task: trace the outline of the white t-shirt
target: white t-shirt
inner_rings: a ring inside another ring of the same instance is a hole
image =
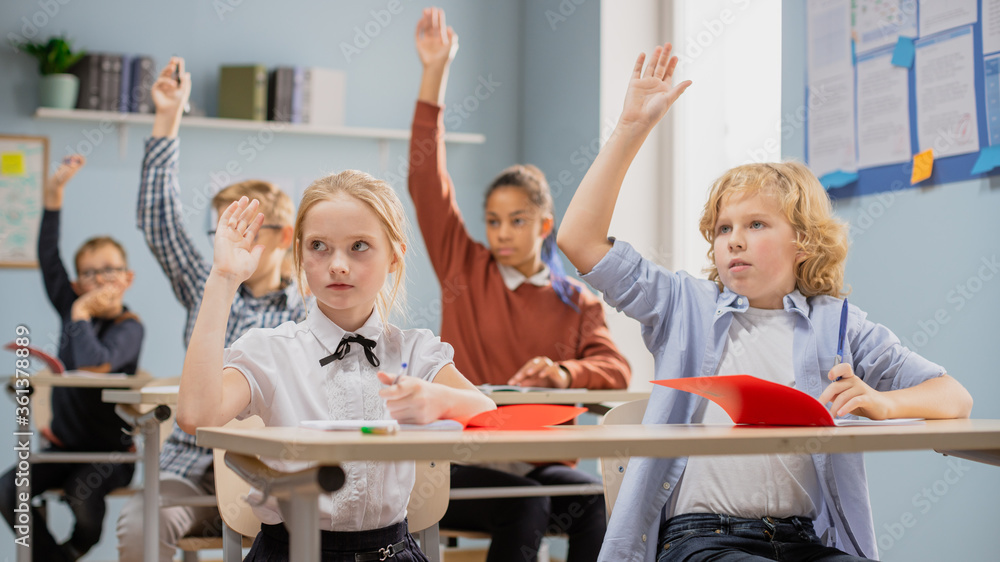
[[[428,330],[401,330],[391,325],[384,326],[375,312],[357,332],[347,333],[326,317],[313,302],[305,320],[299,323],[288,322],[273,328],[250,330],[224,351],[224,366],[238,369],[246,378],[251,388],[250,405],[236,417],[241,419],[258,414],[267,426],[296,427],[305,419],[390,419],[385,402],[377,393],[384,385],[377,378],[377,370],[398,373],[403,362],[407,363],[405,375],[431,381],[442,368],[453,362],[454,349]],[[322,530],[343,531],[372,530],[403,521],[414,480],[414,462],[343,462],[346,479],[344,487],[334,493],[320,496],[320,526]],[[378,370],[366,359],[363,346],[352,342],[345,358],[320,366],[319,360],[335,352],[342,338],[354,334],[376,341],[374,352],[380,362]],[[273,497],[253,511],[265,524],[276,524],[284,520]],[[301,470],[312,464],[303,461],[262,459],[270,467],[285,471]],[[253,489],[250,499],[259,500],[262,494]]]
[[[775,455],[691,456],[672,499],[671,515],[690,513],[718,513],[747,518],[802,516],[815,519],[822,495],[811,455],[779,454]],[[717,375],[747,374],[789,386],[794,386],[793,360],[792,356],[794,316],[784,310],[769,310],[750,308],[742,313],[735,313]],[[703,414],[702,423],[732,425],[732,421],[721,407],[706,399],[704,410],[695,414],[696,421]]]

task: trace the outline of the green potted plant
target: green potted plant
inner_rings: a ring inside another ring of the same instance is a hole
[[[39,69],[41,76],[39,106],[67,109],[75,108],[79,87],[79,78],[67,71],[86,54],[82,52],[73,52],[70,42],[64,37],[52,37],[46,42],[28,42],[18,45],[19,49],[36,58],[39,62]]]

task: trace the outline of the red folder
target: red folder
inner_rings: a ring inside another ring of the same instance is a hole
[[[656,384],[696,394],[710,400],[723,408],[736,424],[776,425],[781,426],[836,426],[834,419],[824,405],[813,397],[794,388],[744,374],[706,377],[696,377],[651,381]]]
[[[564,405],[530,404],[500,405],[494,410],[483,412],[468,419],[458,420],[466,429],[514,430],[537,429],[552,425],[558,425],[569,421],[586,412],[587,408]]]

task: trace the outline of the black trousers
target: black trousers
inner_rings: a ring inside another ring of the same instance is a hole
[[[64,490],[67,502],[75,518],[75,523],[71,537],[65,544],[71,547],[77,556],[87,553],[100,539],[106,510],[105,497],[114,489],[126,486],[131,482],[135,467],[133,463],[43,463],[31,465],[31,497],[52,489],[60,488]],[[40,512],[31,507],[32,559],[42,561],[58,561],[75,559],[72,552],[57,543],[50,533]],[[16,466],[0,478],[0,509],[11,528],[16,524],[16,510],[18,506],[16,485],[17,471]],[[45,451],[63,451],[57,448],[50,448]]]
[[[442,528],[485,532],[491,534],[491,543],[486,562],[530,562],[535,561],[542,538],[547,534],[567,534],[569,538],[568,562],[583,562],[596,561],[605,535],[606,521],[604,497],[599,495],[452,500],[440,524]],[[499,486],[533,486],[601,483],[595,477],[561,464],[539,467],[524,477],[486,468],[453,464],[451,470],[451,488]]]

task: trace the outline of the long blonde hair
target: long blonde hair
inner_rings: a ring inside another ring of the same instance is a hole
[[[349,195],[367,205],[379,219],[390,243],[396,266],[395,272],[389,275],[394,278],[391,283],[385,283],[376,300],[376,308],[384,325],[388,325],[389,318],[397,302],[405,302],[405,265],[404,256],[407,239],[405,213],[401,201],[388,183],[363,172],[355,170],[347,170],[336,174],[332,174],[314,181],[304,192],[295,221],[294,232],[294,265],[296,278],[299,282],[300,290],[305,285],[302,267],[302,240],[304,220],[311,207],[320,202],[330,200],[341,194]]]
[[[848,246],[846,224],[833,216],[830,199],[814,174],[803,164],[797,162],[746,164],[727,171],[712,186],[699,226],[702,235],[709,243],[708,257],[711,264],[704,271],[723,290],[715,260],[714,249],[715,228],[722,202],[735,195],[771,194],[776,197],[779,207],[797,234],[796,246],[806,256],[795,268],[796,286],[804,296],[827,295],[839,298],[846,294],[843,287],[844,269]]]

